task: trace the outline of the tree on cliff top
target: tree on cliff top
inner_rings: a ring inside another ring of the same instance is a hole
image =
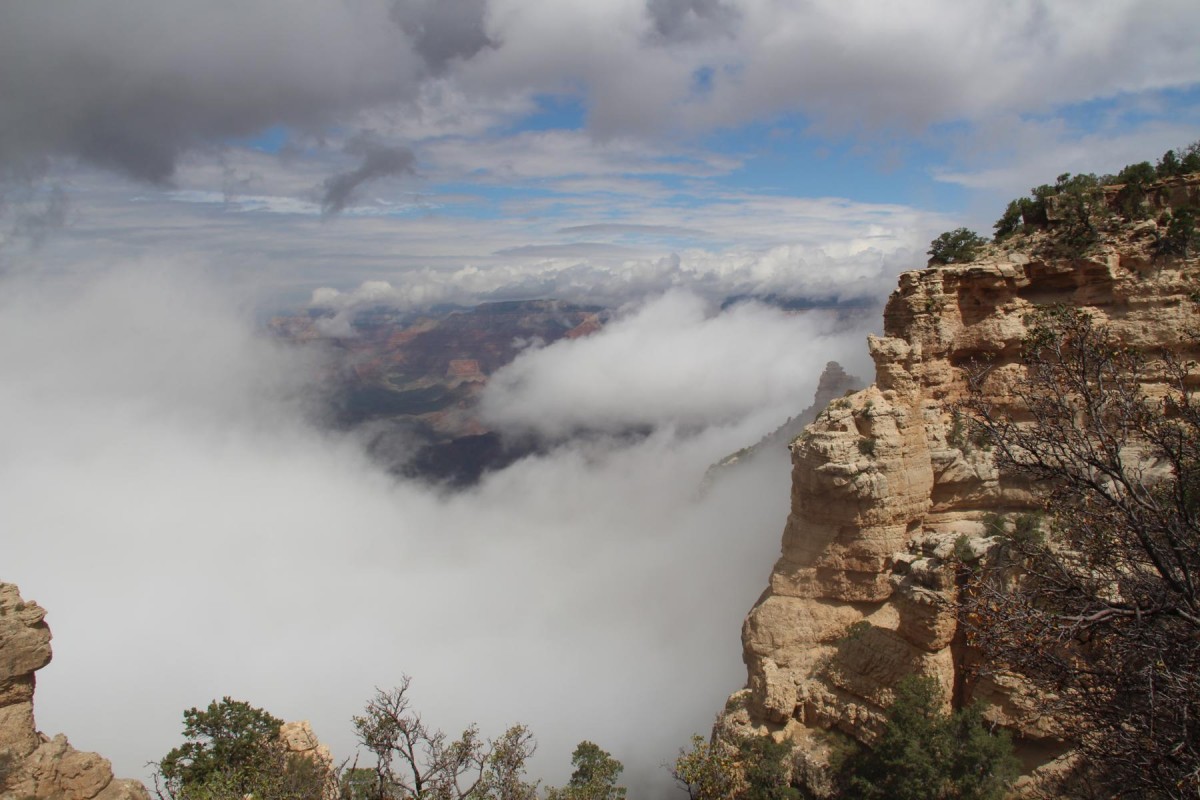
[[[158,763],[155,777],[156,793],[165,800],[239,800],[249,795],[262,800],[307,800],[323,796],[332,775],[325,767],[305,757],[288,753],[278,735],[282,721],[263,710],[227,696],[204,709],[192,708],[183,713],[185,744],[174,748]]]
[[[970,404],[978,432],[991,441],[1004,474],[1026,481],[1043,496],[1046,514],[1045,536],[1015,536],[1006,543],[1007,560],[980,572],[964,614],[972,642],[982,648],[992,668],[1020,675],[1054,699],[1056,716],[1072,725],[1087,775],[1110,797],[1196,797],[1200,789],[1200,418],[1195,363],[1167,354],[1152,366],[1080,309],[1056,308],[1032,314],[1024,344],[1025,373],[999,389],[1015,398],[1019,413],[991,406],[987,371],[976,374]]]
[[[987,244],[987,240],[965,227],[961,227],[952,231],[945,232],[931,242],[928,252],[930,264],[950,264],[967,263],[975,260],[978,256],[980,250]]]
[[[620,774],[624,768],[620,761],[594,743],[585,740],[579,743],[572,755],[572,764],[575,768],[567,785],[561,789],[549,788],[546,800],[623,800],[626,796],[626,789],[617,785]]]

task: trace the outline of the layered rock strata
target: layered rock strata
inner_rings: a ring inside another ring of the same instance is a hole
[[[1200,327],[1196,298],[1200,283],[1200,259],[1154,258],[1154,244],[1162,233],[1154,219],[1116,229],[1084,258],[1053,258],[1036,255],[1050,249],[1026,239],[1023,250],[993,248],[981,261],[905,272],[885,309],[885,335],[868,340],[877,373],[873,386],[835,401],[792,443],[793,477],[791,509],[769,586],[748,616],[742,632],[748,687],[731,698],[722,724],[795,742],[796,778],[818,797],[830,790],[822,766],[840,735],[869,743],[881,728],[896,683],[910,673],[932,676],[942,685],[947,704],[984,700],[990,719],[1013,730],[1019,755],[1030,773],[1051,763],[1069,749],[1057,722],[1019,682],[1002,676],[974,681],[970,652],[959,633],[954,609],[956,589],[951,557],[978,559],[992,547],[983,524],[985,516],[1034,509],[1037,503],[1026,488],[999,475],[989,453],[967,441],[953,408],[965,396],[968,369],[987,360],[996,389],[1020,374],[1018,358],[1025,330],[1024,315],[1035,307],[1062,304],[1088,308],[1126,343],[1150,352],[1163,348],[1186,351],[1184,331]],[[1173,190],[1189,202],[1198,181],[1194,179]],[[1002,394],[989,398],[1001,407],[1014,401]]]
[[[35,672],[50,662],[52,654],[50,645],[51,633],[45,621],[45,610],[35,603],[22,600],[17,586],[0,582],[0,769],[0,797],[64,800],[150,800],[145,788],[139,781],[114,779],[110,762],[97,754],[75,750],[61,733],[51,738],[36,730],[33,711]]]

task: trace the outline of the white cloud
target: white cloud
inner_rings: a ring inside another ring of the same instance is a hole
[[[544,4],[528,0],[496,0],[490,24],[504,46],[481,54],[463,67],[463,83],[486,92],[519,85],[545,91],[580,88],[589,99],[589,124],[601,134],[742,124],[794,111],[821,126],[845,131],[920,130],[936,122],[986,119],[1000,113],[1028,113],[1133,92],[1192,85],[1200,80],[1200,59],[1187,33],[1200,22],[1200,10],[1185,0],[1120,0],[1100,4],[1078,1],[1049,4],[1032,0],[999,5],[983,0],[952,3],[931,1],[881,8],[876,3],[833,0],[799,4],[777,0],[747,0],[733,4],[727,35],[664,43],[646,35],[650,24],[641,2]],[[701,67],[710,70],[711,86],[697,92],[694,74]]]
[[[680,426],[684,428],[739,420],[760,411],[779,419],[786,418],[810,386],[816,360],[847,360],[845,328],[834,314],[790,314],[748,302],[715,314],[702,299],[690,293],[672,292],[652,301],[591,337],[557,342],[547,347],[527,350],[493,376],[483,395],[483,414],[502,429],[519,428],[556,438],[578,430],[621,431],[646,427]]]

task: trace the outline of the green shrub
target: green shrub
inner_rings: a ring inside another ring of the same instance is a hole
[[[1044,534],[1042,530],[1042,515],[1037,513],[1027,513],[1017,515],[1012,530],[1009,534],[1010,539],[1019,546],[1040,546],[1044,541]]]
[[[572,765],[574,769],[568,784],[560,789],[551,787],[547,792],[546,800],[625,800],[627,788],[616,785],[623,768],[623,764],[593,742],[584,740],[578,744],[572,755]]]
[[[928,252],[930,264],[944,264],[967,263],[975,260],[978,256],[979,250],[988,243],[986,239],[964,227],[945,232],[932,241]]]
[[[858,448],[861,454],[870,457],[874,457],[876,453],[877,438],[873,436],[860,438],[858,441]]]
[[[872,627],[871,623],[866,620],[858,620],[850,625],[846,630],[845,634],[841,637],[841,641],[846,642],[857,640],[867,633]]]
[[[1146,161],[1126,166],[1112,179],[1113,183],[1124,184],[1115,197],[1117,211],[1127,219],[1144,219],[1150,214],[1144,201],[1147,186],[1156,179],[1155,167]]]
[[[974,554],[970,546],[970,538],[965,534],[961,534],[956,538],[953,549],[953,558],[957,561],[964,564],[974,559]]]
[[[838,777],[843,796],[868,800],[1001,800],[1019,773],[1019,764],[1013,755],[1011,739],[1005,731],[994,734],[990,732],[977,705],[947,715],[941,709],[940,689],[935,679],[909,675],[896,687],[896,700],[889,710],[886,728],[873,747],[847,758]]]
[[[729,735],[715,738],[710,742],[696,734],[691,741],[691,750],[682,751],[672,768],[672,775],[687,792],[691,800],[800,800],[801,796],[798,790],[791,786],[791,768],[789,762],[793,746],[790,741],[777,742],[767,736],[751,736]]]
[[[1167,151],[1157,165],[1155,171],[1157,177],[1163,178],[1175,177],[1194,172],[1200,171],[1200,141],[1196,141],[1184,148]]]
[[[1163,255],[1173,255],[1185,258],[1200,249],[1200,234],[1197,230],[1196,221],[1196,210],[1188,208],[1181,208],[1174,211],[1168,223],[1166,233],[1160,236],[1156,244],[1156,254]]]

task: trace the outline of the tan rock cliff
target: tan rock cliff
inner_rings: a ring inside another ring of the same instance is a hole
[[[968,668],[974,655],[957,634],[955,577],[949,562],[956,541],[965,533],[972,558],[985,555],[989,546],[982,523],[984,515],[1033,509],[1035,501],[1024,487],[1001,479],[988,453],[966,442],[951,409],[966,393],[966,369],[978,359],[991,359],[996,378],[1018,375],[1024,313],[1037,306],[1061,303],[1090,308],[1127,343],[1147,350],[1184,348],[1183,330],[1200,326],[1195,297],[1200,285],[1200,259],[1154,258],[1157,223],[1115,225],[1085,258],[1047,258],[1036,236],[1019,250],[994,247],[980,261],[905,272],[885,309],[885,335],[868,341],[876,367],[875,385],[834,402],[792,443],[793,477],[791,510],[769,586],[746,619],[742,633],[748,687],[731,698],[722,725],[790,739],[797,744],[796,776],[817,797],[830,790],[822,765],[839,733],[869,744],[880,728],[895,685],[908,673],[936,677],[955,706],[979,697],[988,705],[987,717],[1013,730],[1019,756],[1031,773],[1069,750],[1058,724],[1018,682],[1001,676],[975,682]],[[1200,175],[1161,188],[1147,203],[1153,206],[1195,201]],[[999,406],[1012,401],[1002,395],[993,398]]]
[[[0,752],[7,773],[0,782],[0,797],[64,800],[148,800],[149,794],[139,781],[114,779],[110,762],[97,754],[75,750],[62,734],[50,738],[36,730],[33,711],[35,672],[51,661],[50,631],[44,620],[46,612],[37,603],[23,601],[15,584],[0,583]]]

